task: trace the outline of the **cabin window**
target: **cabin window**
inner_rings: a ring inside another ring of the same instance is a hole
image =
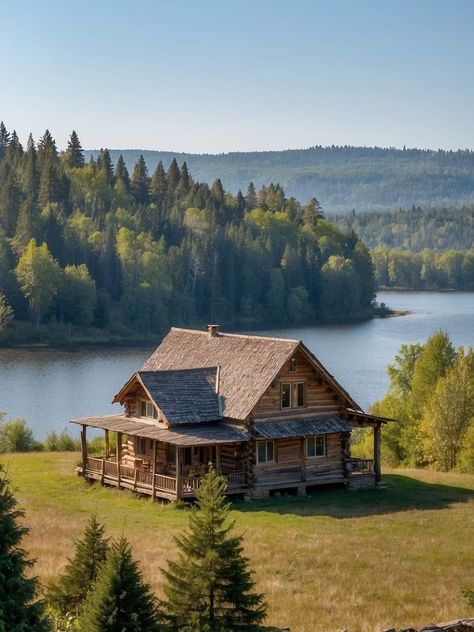
[[[176,446],[172,444],[168,444],[167,447],[167,462],[168,464],[172,464],[176,462]]]
[[[322,457],[326,455],[326,436],[311,436],[306,439],[306,456],[309,458]]]
[[[260,464],[272,462],[274,461],[274,441],[257,441],[257,463]]]
[[[296,372],[297,370],[297,361],[295,357],[292,357],[290,361],[290,366],[289,371],[292,372]]]
[[[142,455],[146,454],[146,439],[141,437],[138,437],[137,446],[137,453]]]
[[[305,405],[305,382],[292,382],[290,383],[282,383],[281,388],[281,409],[304,407]]]
[[[144,400],[140,400],[140,416],[146,418],[157,419],[158,415],[156,409],[151,402]]]
[[[281,386],[281,407],[282,409],[291,407],[291,384],[287,383],[283,383]]]

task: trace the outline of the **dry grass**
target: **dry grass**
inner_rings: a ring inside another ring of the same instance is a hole
[[[383,627],[417,625],[469,615],[459,592],[462,585],[474,585],[474,476],[444,474],[422,471],[399,470],[386,472],[387,490],[355,492],[323,491],[306,498],[282,498],[250,503],[237,503],[233,513],[238,529],[245,534],[246,553],[251,558],[259,589],[265,593],[269,606],[268,624],[291,627],[292,632],[335,631],[346,628],[351,632],[372,632]],[[26,522],[32,529],[24,544],[31,556],[37,558],[35,570],[43,582],[60,571],[90,513],[96,509],[112,535],[125,530],[147,579],[159,593],[162,581],[160,569],[174,552],[173,534],[187,525],[187,512],[124,492],[89,485],[73,475],[77,454],[50,454],[12,455],[7,458],[10,478],[17,489],[17,496],[26,512]]]

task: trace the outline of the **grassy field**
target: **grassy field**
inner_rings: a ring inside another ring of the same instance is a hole
[[[399,470],[385,472],[386,489],[355,492],[323,491],[306,498],[289,497],[235,504],[233,514],[238,530],[244,533],[246,553],[251,558],[259,590],[265,592],[269,607],[268,625],[291,626],[292,632],[335,631],[347,628],[351,632],[372,632],[391,626],[419,625],[469,615],[460,594],[461,586],[474,583],[474,476],[436,473],[424,471]],[[25,520],[31,531],[24,544],[29,554],[37,560],[35,571],[43,581],[53,577],[63,566],[90,513],[96,511],[113,536],[124,531],[141,563],[145,577],[159,594],[162,582],[160,569],[175,552],[173,534],[187,525],[187,511],[134,496],[130,493],[88,484],[73,474],[78,454],[38,454],[2,456],[26,516]]]

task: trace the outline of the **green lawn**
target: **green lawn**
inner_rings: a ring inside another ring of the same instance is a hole
[[[336,631],[346,628],[351,632],[373,632],[384,627],[416,625],[470,615],[460,595],[461,586],[474,583],[474,476],[410,470],[394,470],[384,473],[387,489],[353,492],[321,491],[307,498],[285,497],[256,502],[235,504],[233,513],[237,529],[245,534],[246,553],[251,558],[259,589],[265,592],[269,605],[269,625],[290,626],[292,631]],[[61,569],[90,512],[96,511],[112,535],[124,531],[141,563],[146,578],[159,594],[162,581],[160,569],[175,552],[172,535],[187,525],[187,511],[134,496],[130,493],[88,484],[73,473],[79,458],[77,454],[38,454],[3,456],[26,516],[25,521],[32,531],[24,543],[30,555],[38,560],[34,571],[44,581]]]

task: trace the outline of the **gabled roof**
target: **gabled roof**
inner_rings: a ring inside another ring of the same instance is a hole
[[[161,344],[143,366],[143,371],[158,371],[190,368],[211,367],[220,366],[219,388],[222,404],[222,413],[224,417],[241,420],[246,419],[289,358],[299,349],[305,353],[310,361],[326,380],[338,393],[346,406],[358,410],[358,405],[299,340],[248,335],[218,333],[212,336],[206,331],[172,328]]]
[[[131,383],[135,380],[141,384],[152,400],[165,416],[170,425],[206,422],[220,420],[222,416],[218,392],[217,394],[219,369],[215,366],[200,368],[147,371],[140,371],[134,374],[121,391],[115,396],[114,401],[122,401]]]

